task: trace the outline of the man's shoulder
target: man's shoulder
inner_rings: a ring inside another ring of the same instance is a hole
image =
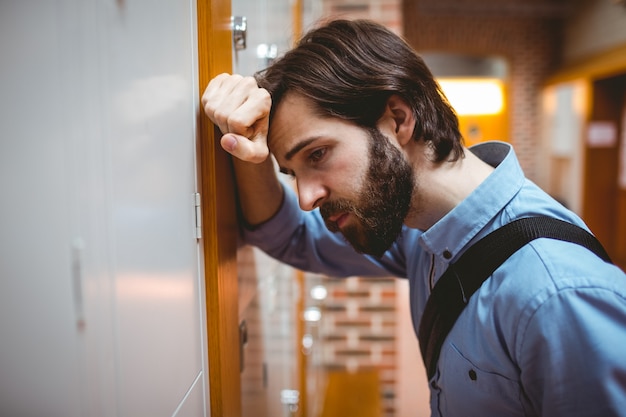
[[[588,249],[578,244],[545,238],[530,242],[508,259],[494,275],[492,284],[495,298],[494,302],[505,308],[517,310],[519,314],[531,314],[550,298],[559,296],[563,299],[582,296],[588,291],[606,290],[626,298],[626,276],[623,271],[614,265],[606,262]]]

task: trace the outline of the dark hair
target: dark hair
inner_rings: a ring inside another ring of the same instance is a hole
[[[335,20],[304,35],[295,48],[289,51],[266,69],[256,74],[259,85],[268,90],[272,97],[272,113],[287,92],[298,93],[312,100],[320,114],[350,120],[361,126],[374,127],[382,115],[388,98],[394,93],[402,97],[411,105],[417,123],[412,137],[416,140],[422,138],[431,144],[435,152],[435,160],[439,162],[449,158],[456,160],[463,155],[463,146],[456,115],[422,58],[401,38],[380,24],[365,20]]]

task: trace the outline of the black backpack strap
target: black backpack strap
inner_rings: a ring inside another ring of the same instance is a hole
[[[605,261],[611,263],[610,258],[598,240],[589,232],[571,223],[548,217],[531,217],[516,220],[495,230],[470,247],[455,263],[450,265],[434,287],[428,300],[419,326],[418,335],[421,351],[429,379],[434,375],[440,350],[447,335],[472,295],[482,284],[505,260],[528,242],[542,237],[572,242],[586,247]]]

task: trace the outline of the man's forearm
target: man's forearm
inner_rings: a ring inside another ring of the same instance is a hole
[[[220,143],[223,149],[232,154],[240,203],[240,208],[245,222],[252,226],[258,225],[272,218],[282,206],[283,191],[273,164],[273,160],[268,156],[267,135],[269,127],[269,117],[272,101],[268,91],[258,87],[256,80],[252,77],[243,77],[239,75],[220,74],[210,81],[202,97],[204,112],[223,134]]]
[[[258,225],[272,218],[278,211],[282,203],[283,195],[283,190],[276,173],[272,160],[269,156],[264,162],[258,164],[246,162],[233,158],[241,211],[245,221],[248,225],[253,226]]]

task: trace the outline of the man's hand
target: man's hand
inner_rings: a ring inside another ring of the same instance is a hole
[[[252,77],[243,77],[239,75],[220,74],[210,81],[202,97],[202,104],[205,112],[212,122],[217,125],[223,134],[220,143],[223,148],[237,158],[243,161],[255,163],[260,163],[266,160],[269,154],[267,142],[267,136],[269,125],[269,115],[271,107],[271,97],[267,90],[258,87],[256,80]]]

